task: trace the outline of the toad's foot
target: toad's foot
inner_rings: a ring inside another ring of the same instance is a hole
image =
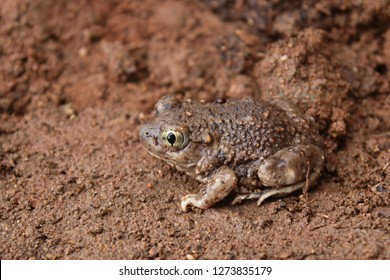
[[[243,194],[236,195],[234,199],[231,204],[233,205],[241,203],[244,200],[248,200],[257,199],[262,196],[262,191],[260,190],[256,191],[251,193]]]
[[[304,181],[304,182],[299,183],[294,185],[281,188],[280,189],[274,188],[264,190],[258,197],[257,204],[257,206],[260,206],[264,200],[268,198],[273,196],[278,197],[286,196],[296,191],[304,188],[308,183]],[[318,177],[317,177],[312,181],[314,182],[316,181]],[[317,176],[314,174],[312,174],[312,176]],[[310,182],[310,177],[309,180]]]
[[[209,208],[219,201],[226,197],[237,185],[237,177],[235,173],[230,169],[224,165],[218,172],[211,176],[209,181],[206,187],[202,188],[199,193],[195,194],[190,194],[183,197],[181,201],[181,207],[184,212],[188,212],[191,206],[203,209]]]

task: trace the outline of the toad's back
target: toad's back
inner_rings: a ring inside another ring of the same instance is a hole
[[[217,132],[219,136],[219,145],[229,149],[224,149],[232,154],[226,158],[230,159],[229,165],[236,166],[243,163],[257,159],[261,161],[282,148],[299,144],[318,144],[322,141],[312,120],[298,111],[289,103],[282,101],[283,109],[269,102],[255,100],[251,98],[246,98],[239,100],[231,100],[206,104],[194,103],[188,103],[184,107],[186,119],[185,122],[189,127],[190,131],[195,131],[199,132],[204,130]]]

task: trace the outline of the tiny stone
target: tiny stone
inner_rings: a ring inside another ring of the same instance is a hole
[[[78,52],[80,57],[85,57],[88,53],[88,52],[87,48],[83,47],[81,48],[80,48]]]
[[[284,61],[288,59],[288,56],[286,55],[284,55],[280,57],[280,61]]]

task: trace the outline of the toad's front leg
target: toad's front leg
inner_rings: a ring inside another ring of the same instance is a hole
[[[190,194],[183,197],[181,201],[181,207],[184,212],[188,212],[192,206],[199,208],[205,209],[209,208],[226,197],[237,185],[237,177],[234,171],[227,167],[223,166],[215,173],[210,177],[208,182],[206,186],[200,190],[198,194]]]

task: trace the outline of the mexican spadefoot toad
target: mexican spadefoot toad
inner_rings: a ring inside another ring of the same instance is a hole
[[[205,184],[198,193],[185,195],[181,201],[182,210],[187,211],[192,207],[209,208],[233,191],[238,194],[232,203],[248,199],[258,199],[258,206],[265,199],[272,196],[282,196],[314,184],[319,177],[324,164],[323,141],[312,118],[303,114],[292,104],[286,100],[260,101],[249,98],[234,100],[219,100],[213,103],[205,104],[193,101],[180,102],[177,98],[168,96],[160,99],[156,105],[154,119],[141,128],[140,137],[142,143],[150,154],[165,161],[172,166]]]

